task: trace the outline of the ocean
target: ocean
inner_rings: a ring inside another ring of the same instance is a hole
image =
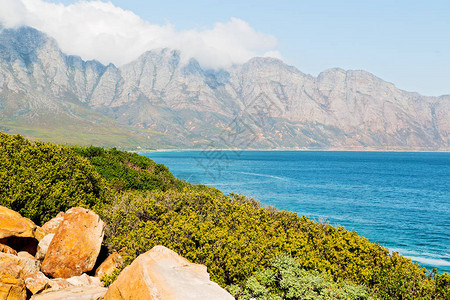
[[[437,268],[438,272],[450,272],[450,153],[385,152],[291,151],[172,151],[170,152],[142,152],[141,154],[167,166],[175,176],[192,183],[214,186],[226,193],[238,193],[257,199],[264,205],[271,205],[281,210],[292,211],[318,221],[324,220],[333,225],[343,226],[348,230],[356,231],[361,235],[407,257],[429,269]]]

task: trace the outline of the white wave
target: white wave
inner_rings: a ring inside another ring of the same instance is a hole
[[[271,175],[256,173],[247,172],[233,171],[233,173],[237,173],[247,175],[249,175],[263,177],[271,178],[286,181],[290,180],[287,178]]]
[[[435,266],[450,266],[450,261],[449,261],[442,259],[435,259],[423,257],[415,256],[406,256],[404,257],[409,258],[413,260],[414,261],[425,264]]]

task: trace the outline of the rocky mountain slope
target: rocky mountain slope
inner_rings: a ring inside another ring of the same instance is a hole
[[[193,58],[186,66],[181,63],[179,52],[166,49],[153,50],[145,53],[136,60],[119,68],[111,64],[106,66],[94,61],[84,61],[79,58],[62,53],[54,40],[31,28],[2,29],[0,36],[0,130],[20,133],[43,139],[57,136],[62,140],[74,143],[72,131],[81,142],[132,147],[247,148],[394,149],[449,150],[450,96],[428,97],[398,89],[393,85],[365,71],[347,71],[340,69],[329,69],[315,77],[305,74],[277,59],[255,58],[242,65],[237,65],[225,70],[205,70]]]

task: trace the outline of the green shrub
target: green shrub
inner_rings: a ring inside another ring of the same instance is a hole
[[[328,273],[315,271],[307,271],[301,267],[301,265],[290,256],[284,255],[272,260],[269,268],[256,272],[247,280],[243,289],[235,286],[230,289],[235,297],[240,300],[248,300],[253,299],[257,300],[306,299],[327,299],[332,300],[336,299],[349,300],[358,300],[373,299],[369,291],[366,287],[348,282],[337,283],[333,281],[331,277]]]
[[[31,219],[39,225],[53,217],[60,211],[65,211],[71,207],[78,206],[92,208],[102,204],[108,203],[110,196],[105,180],[98,174],[90,163],[65,146],[58,146],[53,144],[39,142],[31,143],[20,136],[12,136],[0,133],[0,205],[8,207]]]
[[[95,168],[99,174],[109,182],[110,186],[117,191],[134,190],[144,191],[155,190],[160,190],[165,191],[169,189],[180,189],[185,183],[180,180],[175,178],[164,165],[156,163],[147,157],[141,156],[135,153],[120,151],[115,148],[109,149],[105,149],[98,147],[91,146],[89,147],[72,147],[75,152],[88,159]]]
[[[340,227],[336,228],[326,224],[320,224],[286,211],[270,211],[261,207],[256,201],[239,195],[226,196],[214,188],[187,186],[181,191],[129,192],[116,196],[112,205],[107,208],[102,216],[108,225],[106,233],[106,244],[112,249],[128,248],[127,263],[131,262],[136,256],[159,244],[166,246],[192,261],[206,265],[213,280],[223,286],[237,285],[243,287],[247,284],[247,280],[262,268],[268,268],[275,256],[286,254],[291,255],[300,263],[303,271],[318,270],[320,277],[326,272],[331,279],[341,282],[346,281],[367,286],[381,299],[439,299],[440,294],[433,279],[426,276],[425,271],[409,260],[395,253],[391,256],[388,250]],[[359,295],[360,291],[353,286],[342,285],[341,290]],[[443,279],[441,290],[450,288]],[[258,285],[254,281],[256,290]]]

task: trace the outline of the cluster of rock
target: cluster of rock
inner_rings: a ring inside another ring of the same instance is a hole
[[[161,246],[157,246],[140,256],[121,272],[116,281],[106,289],[99,278],[111,274],[122,265],[122,257],[116,251],[103,261],[100,254],[105,225],[98,215],[87,209],[77,207],[61,213],[41,227],[16,212],[0,205],[0,299],[96,299],[234,299],[230,294],[210,280],[205,266],[191,263],[171,250]]]

